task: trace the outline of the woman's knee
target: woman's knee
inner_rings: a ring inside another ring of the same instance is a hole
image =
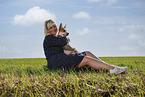
[[[89,58],[86,56],[84,56],[84,57],[80,64],[77,65],[78,68],[82,67],[89,64]]]
[[[89,51],[85,51],[86,55],[91,54],[91,52]]]

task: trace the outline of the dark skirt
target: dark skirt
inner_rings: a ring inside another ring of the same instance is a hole
[[[81,52],[83,53],[80,53],[72,55],[66,55],[65,53],[61,53],[53,55],[49,58],[47,60],[47,67],[50,69],[57,69],[62,68],[69,69],[74,68],[83,60],[84,56],[86,56],[85,52]]]

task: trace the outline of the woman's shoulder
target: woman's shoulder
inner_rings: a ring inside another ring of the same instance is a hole
[[[53,35],[46,35],[48,36],[44,36],[47,37],[53,37]]]
[[[50,39],[56,37],[52,35],[48,35],[44,37],[46,38],[44,39]]]
[[[53,35],[47,35],[46,37],[45,35],[45,40],[62,40],[63,38],[63,40],[67,38],[65,37],[63,37],[59,38]]]
[[[49,35],[45,36],[45,37],[44,41],[47,42],[51,42],[57,40],[57,37],[53,35]]]

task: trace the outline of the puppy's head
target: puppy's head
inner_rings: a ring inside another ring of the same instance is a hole
[[[59,31],[57,36],[60,37],[65,37],[69,35],[69,33],[65,30],[66,26],[66,24],[63,28],[62,26],[62,22],[59,26]]]

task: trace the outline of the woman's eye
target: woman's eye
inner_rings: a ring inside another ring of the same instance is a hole
[[[52,27],[48,28],[51,29],[52,29]]]

